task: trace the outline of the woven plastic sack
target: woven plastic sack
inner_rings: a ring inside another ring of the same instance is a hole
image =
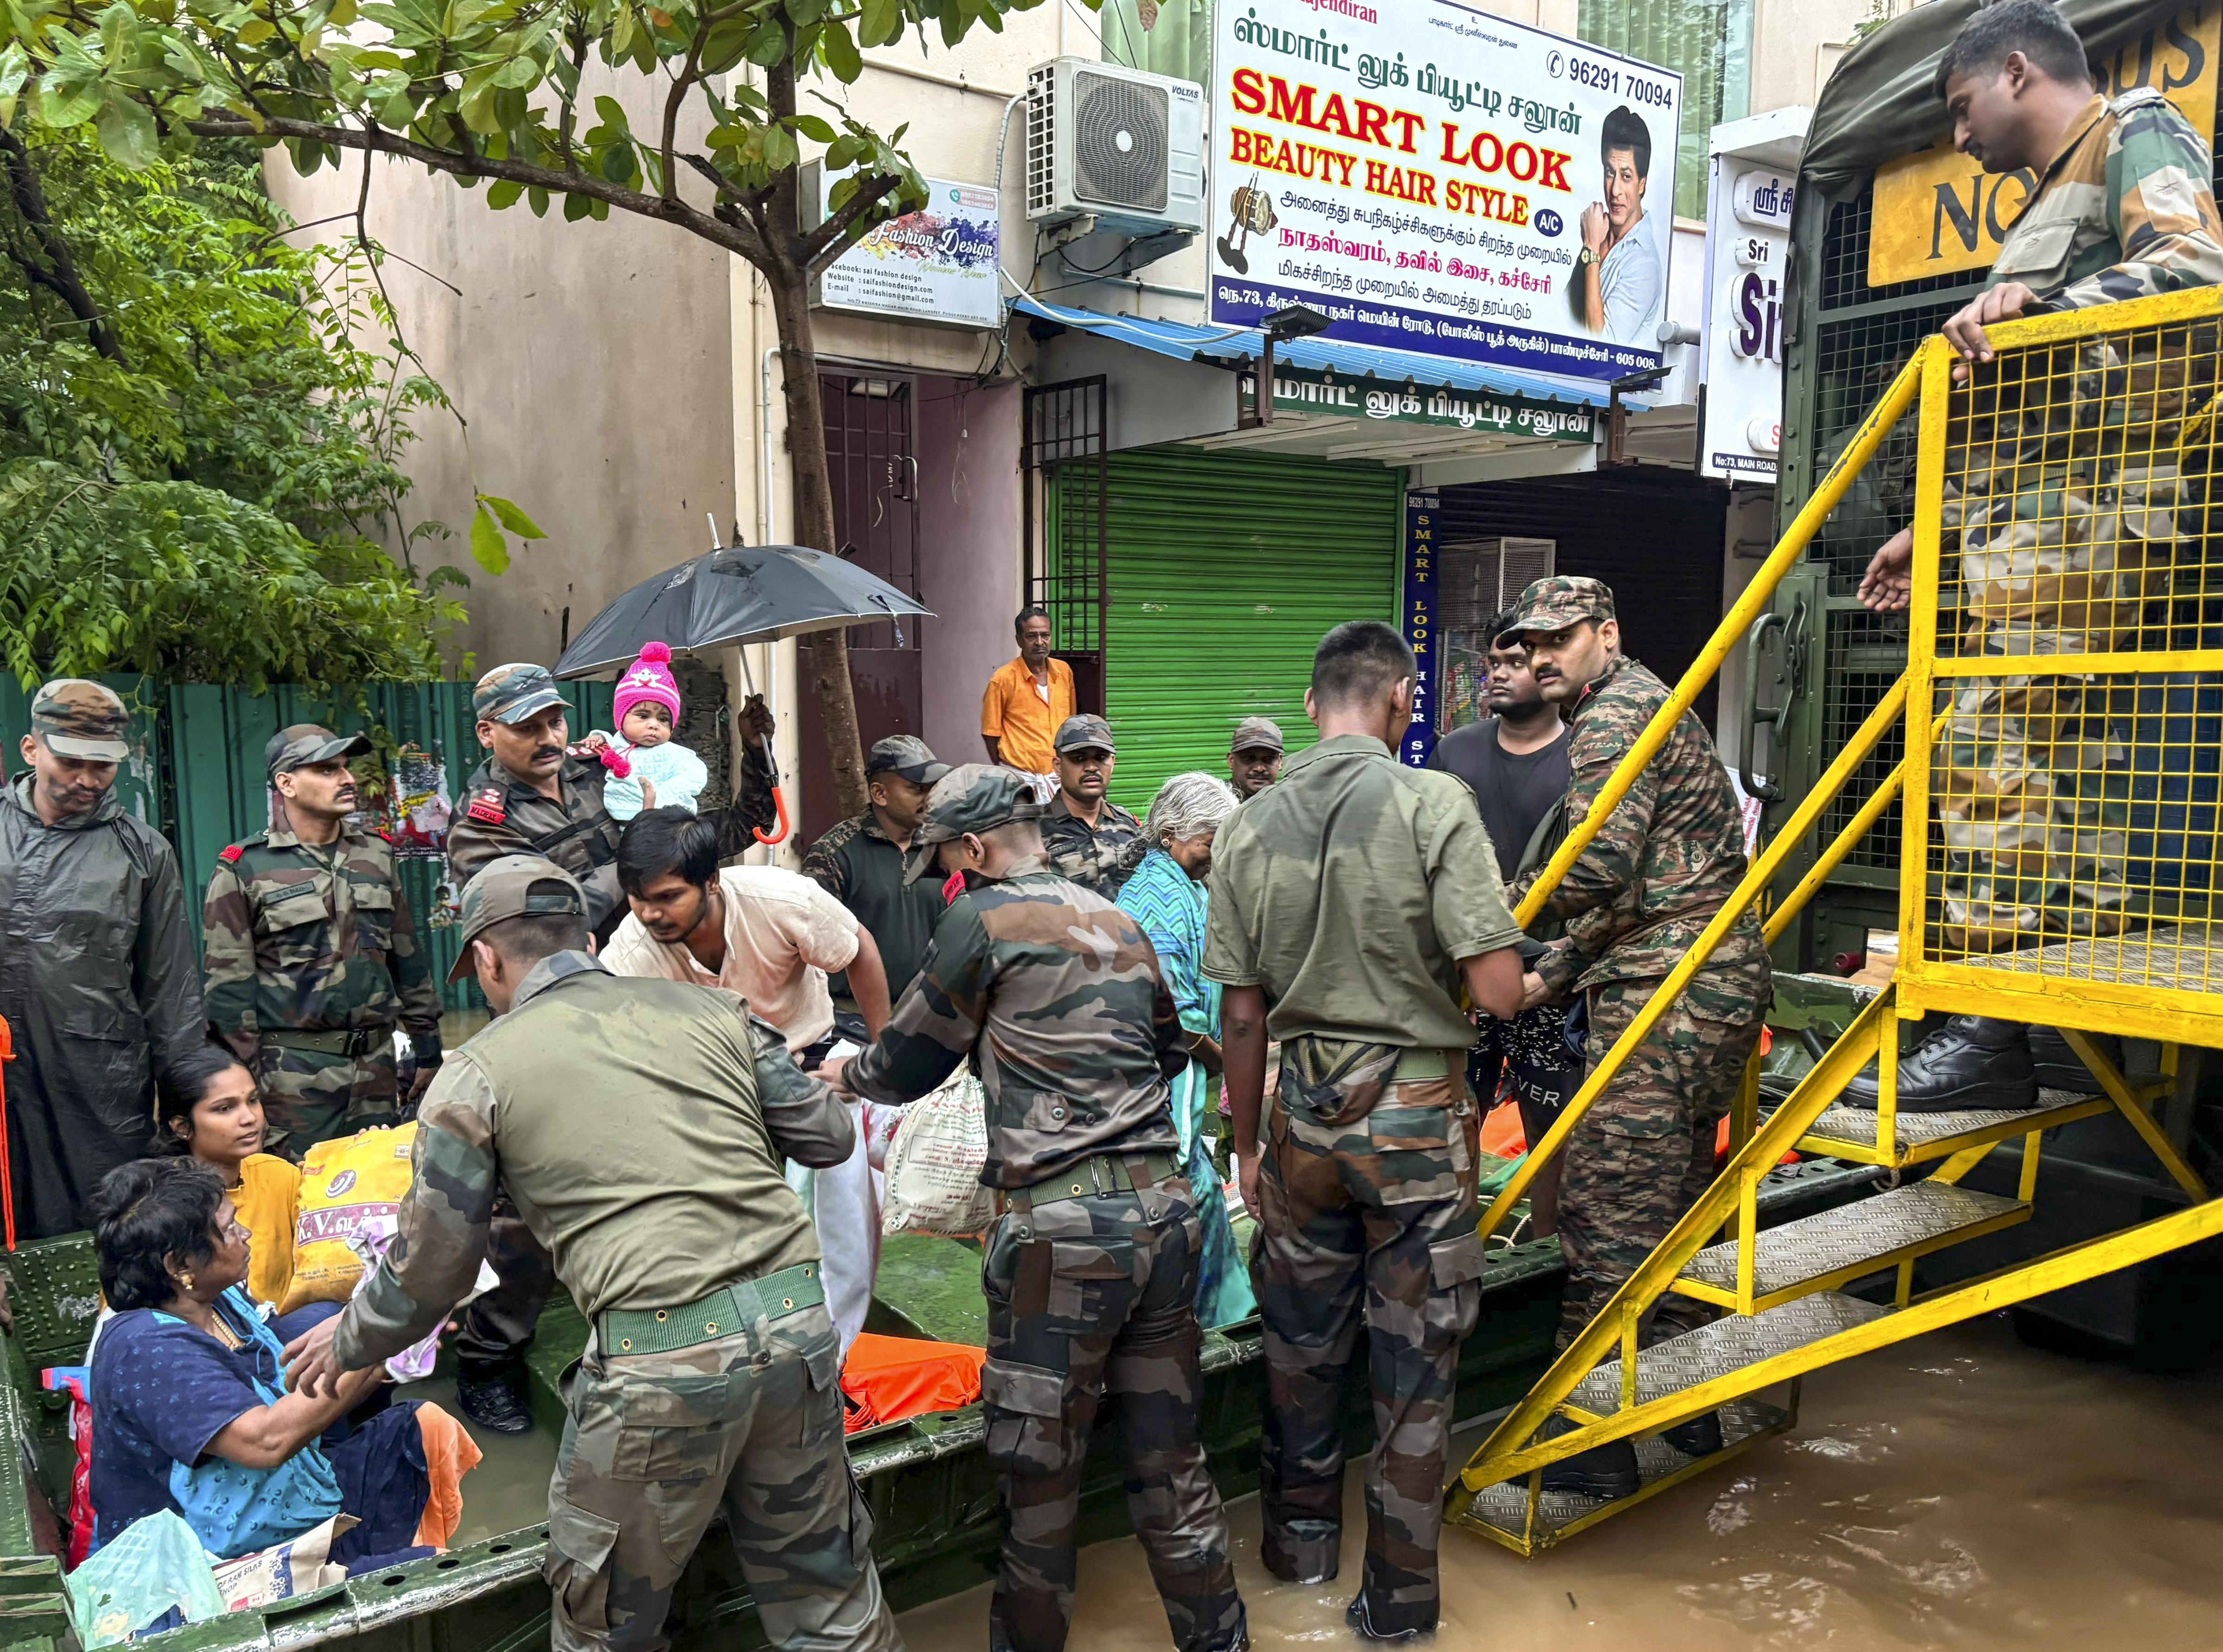
[[[979,1181],[986,1157],[984,1094],[978,1078],[962,1069],[941,1088],[910,1105],[887,1151],[881,1232],[887,1236],[907,1233],[952,1238],[976,1237],[985,1233],[996,1216],[993,1192]]]
[[[280,1314],[289,1314],[314,1302],[347,1302],[364,1271],[363,1259],[350,1242],[358,1237],[387,1239],[397,1230],[399,1208],[412,1179],[412,1155],[417,1127],[413,1121],[397,1127],[375,1129],[317,1144],[304,1157],[296,1222],[293,1276]]]
[[[72,1614],[80,1643],[88,1649],[118,1643],[176,1611],[187,1624],[219,1616],[226,1610],[209,1562],[192,1528],[176,1513],[165,1510],[135,1521],[66,1579]]]

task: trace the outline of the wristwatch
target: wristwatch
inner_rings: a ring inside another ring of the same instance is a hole
[[[1601,262],[1598,255],[1586,246],[1580,249],[1578,259],[1578,268],[1582,268],[1594,262]]]

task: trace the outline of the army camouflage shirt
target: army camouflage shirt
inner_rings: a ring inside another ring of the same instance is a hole
[[[2094,94],[2002,241],[1987,286],[2016,281],[2030,287],[2046,310],[2070,310],[2223,281],[2223,227],[2213,192],[2209,147],[2157,89],[2142,86],[2110,101]]]
[[[625,904],[614,865],[621,828],[604,806],[603,788],[608,772],[595,760],[566,757],[559,772],[561,801],[551,800],[488,756],[465,782],[449,835],[448,859],[458,887],[485,865],[507,854],[541,854],[576,877],[587,894],[589,925],[598,930]]]
[[[879,1039],[847,1069],[849,1087],[871,1099],[899,1106],[932,1091],[971,1055],[985,1090],[988,1146],[981,1182],[1006,1190],[1029,1187],[1097,1152],[1175,1150],[1168,1081],[1187,1065],[1187,1039],[1151,945],[1132,917],[1104,898],[1050,873],[1039,861],[1023,861],[998,880],[968,876],[968,887],[943,913],[919,978],[900,999]]]
[[[821,1252],[809,1218],[783,1176],[785,1158],[821,1167],[845,1162],[855,1146],[852,1109],[839,1095],[796,1067],[780,1036],[725,993],[678,982],[617,978],[583,951],[544,958],[520,981],[513,1007],[448,1057],[419,1108],[412,1178],[387,1255],[337,1326],[334,1351],[349,1369],[392,1356],[427,1334],[470,1286],[483,1256],[496,1189],[505,1190],[583,1315],[684,1306],[728,1283],[816,1259]]]
[[[1114,899],[1151,847],[1144,841],[1141,823],[1132,814],[1105,798],[1095,828],[1072,813],[1061,790],[1047,807],[1040,823],[1050,867],[1058,876],[1086,887],[1109,899]]]
[[[419,943],[389,845],[377,836],[346,830],[330,846],[306,845],[288,830],[273,829],[222,851],[206,891],[203,917],[206,1009],[209,1024],[240,1052],[262,1033],[405,1027],[421,1058],[439,1054],[439,994]]]
[[[917,974],[944,907],[939,878],[923,877],[906,886],[903,880],[904,853],[882,829],[875,814],[870,810],[834,824],[806,853],[800,870],[850,911],[871,935],[879,952],[891,996],[899,998]]]
[[[1621,804],[1546,900],[1541,916],[1564,922],[1566,932],[1533,968],[1555,991],[1615,980],[1664,978],[1691,947],[1748,870],[1741,813],[1727,773],[1696,713],[1686,711]],[[1671,693],[1659,678],[1633,659],[1622,658],[1584,689],[1576,703],[1568,738],[1571,779],[1565,812],[1569,821],[1583,820],[1618,764]],[[1748,910],[1713,955],[1709,968],[1716,971],[1749,963],[1761,953],[1759,919]],[[1516,900],[1535,880],[1533,872],[1517,880],[1512,892]]]

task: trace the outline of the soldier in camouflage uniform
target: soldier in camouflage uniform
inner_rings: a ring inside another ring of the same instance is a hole
[[[1577,1126],[1565,1148],[1557,1224],[1568,1271],[1558,1341],[1563,1347],[1594,1317],[1711,1182],[1719,1121],[1728,1114],[1771,995],[1771,971],[1756,915],[1748,909]],[[1727,773],[1696,713],[1686,711],[1607,822],[1548,897],[1540,915],[1565,925],[1527,977],[1532,1002],[1587,991],[1590,1062],[1608,1052],[1728,899],[1748,870],[1741,812]],[[1527,642],[1545,698],[1566,709],[1571,774],[1565,817],[1578,822],[1671,692],[1653,672],[1622,653],[1613,594],[1601,581],[1563,575],[1527,587],[1497,646]],[[1621,1441],[1546,1468],[1547,1486],[1621,1496],[1636,1489],[1634,1448]],[[1697,1302],[1671,1294],[1654,1306],[1641,1333],[1647,1340],[1692,1328],[1711,1316]],[[1670,1442],[1695,1455],[1719,1448],[1718,1422],[1710,1415],[1669,1432]],[[1533,877],[1515,880],[1516,898]]]
[[[987,1151],[981,1181],[1003,1191],[1004,1214],[990,1233],[982,1271],[990,1320],[983,1386],[989,1456],[1001,1480],[1005,1520],[1003,1557],[988,1625],[992,1652],[1057,1652],[1067,1637],[1076,1573],[1075,1524],[1082,1471],[1097,1411],[1107,1393],[1118,1400],[1132,1519],[1181,1652],[1223,1652],[1248,1644],[1222,1509],[1200,1440],[1200,1332],[1193,1308],[1202,1233],[1170,1110],[1168,1078],[1187,1065],[1186,1037],[1146,936],[1112,901],[1052,874],[1044,863],[1036,804],[1025,778],[1004,768],[969,764],[939,781],[906,856],[912,881],[934,864],[966,873],[966,887],[939,923],[924,967],[877,1042],[834,1075],[859,1094],[897,1106],[932,1091],[970,1057],[986,1089]]]
[[[1054,737],[1059,790],[1044,813],[1040,827],[1052,869],[1060,876],[1112,900],[1149,850],[1139,820],[1105,795],[1115,766],[1115,743],[1107,721],[1090,713],[1067,718]]]
[[[1285,1582],[1317,1583],[1336,1577],[1340,1551],[1345,1378],[1361,1321],[1368,1330],[1376,1441],[1366,1473],[1367,1540],[1363,1578],[1347,1618],[1363,1636],[1396,1640],[1433,1630],[1439,1613],[1437,1552],[1458,1346],[1477,1321],[1483,1252],[1476,1231],[1478,1116],[1463,1081],[1472,1028],[1457,998],[1461,980],[1486,1012],[1509,1017],[1520,1006],[1520,938],[1471,791],[1452,774],[1403,767],[1391,754],[1412,720],[1413,652],[1389,626],[1355,621],[1329,633],[1316,654],[1307,706],[1322,739],[1288,761],[1281,781],[1246,800],[1218,830],[1203,974],[1223,983],[1223,1062],[1244,1196],[1259,1222],[1252,1271],[1263,1327],[1269,1396],[1262,1452],[1263,1564]],[[1258,1128],[1268,1031],[1281,1041],[1281,1086],[1263,1145]]]
[[[540,854],[564,867],[586,889],[597,938],[606,942],[628,911],[614,867],[620,829],[604,806],[603,785],[620,759],[598,735],[576,749],[569,746],[568,706],[547,669],[527,662],[495,666],[479,679],[473,692],[477,736],[490,754],[466,779],[447,847],[450,863],[457,880],[467,880],[497,855],[518,853]],[[746,745],[737,802],[717,816],[721,860],[749,847],[751,828],[769,826],[776,817],[764,743],[771,724],[760,699],[752,697],[740,716]]]
[[[431,1331],[474,1278],[498,1189],[524,1213],[595,1334],[573,1384],[551,1495],[547,1558],[553,1648],[658,1652],[673,1587],[719,1509],[771,1644],[819,1652],[899,1647],[870,1554],[871,1523],[843,1450],[838,1339],[824,1307],[812,1224],[782,1176],[784,1158],[821,1167],[844,1162],[855,1144],[849,1107],[793,1064],[782,1037],[729,996],[678,983],[611,976],[587,951],[584,892],[551,861],[522,855],[496,858],[463,891],[458,974],[474,971],[497,1018],[452,1055],[422,1103],[412,1180],[389,1252],[350,1308],[287,1349],[294,1386],[313,1392],[339,1373],[375,1365]]]
[[[204,958],[208,1023],[255,1075],[269,1120],[271,1149],[298,1163],[307,1149],[331,1138],[393,1120],[398,1100],[393,1035],[398,1024],[408,1033],[418,1060],[414,1100],[441,1062],[438,1000],[387,842],[345,825],[358,800],[346,760],[372,749],[364,735],[340,736],[316,724],[284,728],[266,746],[266,772],[275,799],[271,829],[220,851],[204,901]]]
[[[2088,307],[2223,281],[2223,242],[2207,142],[2158,91],[2142,87],[2106,101],[2089,82],[2082,46],[2058,10],[2039,0],[1983,9],[1963,27],[1936,76],[1961,148],[1996,173],[2029,167],[2039,180],[2004,239],[1985,292],[1945,325],[1946,337],[1967,359],[1948,434],[1941,552],[1943,588],[1960,590],[1960,611],[1940,615],[1941,653],[2063,656],[2135,648],[2179,565],[2201,564],[2204,479],[2178,447],[2188,415],[2209,405],[2215,389],[2217,333],[2210,325],[2105,337],[2030,352],[1994,368],[1985,326],[2013,317]],[[1933,792],[1945,858],[1932,944],[1948,956],[2037,945],[2062,936],[2115,935],[2132,919],[2130,802],[2133,762],[2129,680],[2068,677],[1959,680],[1936,753]],[[2033,1045],[2014,1025],[1958,1017],[1901,1066],[1900,1103],[1929,1108],[2034,1105],[2040,1084],[2096,1088],[2055,1037]],[[1860,593],[1872,608],[1902,609],[1909,599],[1911,530],[1902,530],[1873,558]],[[1895,508],[1911,515],[1911,472]],[[1873,1081],[1849,1097],[1873,1105]]]

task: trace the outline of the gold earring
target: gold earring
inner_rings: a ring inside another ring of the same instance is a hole
[[[189,1295],[192,1292],[194,1286],[193,1276],[189,1272],[185,1272],[177,1276],[181,1290],[186,1294]]]

